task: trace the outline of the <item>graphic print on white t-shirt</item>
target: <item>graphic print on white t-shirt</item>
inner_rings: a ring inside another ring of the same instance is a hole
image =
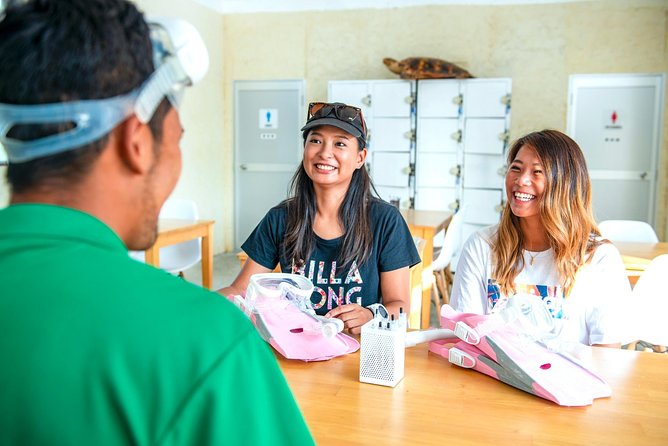
[[[293,261],[292,268],[292,273],[302,275],[308,277],[314,285],[314,292],[311,298],[314,310],[318,310],[324,306],[329,310],[337,306],[354,303],[362,306],[362,289],[363,281],[357,265],[357,261],[353,261],[347,271],[337,271],[337,261],[329,262],[312,260],[300,268],[298,268]]]
[[[515,290],[517,294],[530,294],[541,298],[542,301],[549,311],[552,317],[556,319],[560,319],[564,318],[564,295],[562,286],[550,285],[543,285],[519,283],[515,282]],[[504,304],[509,298],[502,294],[498,285],[494,279],[489,279],[487,286],[487,295],[489,308],[494,312],[494,308],[500,303]]]

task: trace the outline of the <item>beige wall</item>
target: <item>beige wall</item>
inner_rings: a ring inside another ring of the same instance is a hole
[[[180,112],[181,121],[185,131],[181,144],[183,160],[183,172],[172,197],[192,199],[197,203],[201,219],[211,219],[216,221],[214,228],[214,253],[224,251],[223,229],[225,224],[223,200],[223,192],[225,188],[223,180],[223,110],[224,96],[223,49],[225,42],[223,31],[223,17],[207,8],[193,1],[135,0],[140,8],[148,15],[160,15],[184,18],[197,27],[203,38],[209,51],[210,63],[209,71],[204,79],[186,92]]]
[[[232,239],[232,81],[244,79],[283,79],[306,78],[307,100],[324,100],[327,96],[327,81],[335,79],[389,79],[397,77],[388,71],[380,60],[387,56],[398,59],[417,55],[438,57],[460,64],[477,77],[511,77],[513,81],[513,102],[511,136],[515,138],[529,131],[548,127],[566,130],[568,75],[576,73],[603,73],[668,72],[666,23],[668,1],[604,1],[513,6],[439,6],[345,11],[239,15],[226,15],[224,19],[225,61],[225,98],[224,167],[222,171],[225,178],[226,247],[231,247]],[[664,142],[661,157],[657,223],[657,232],[666,239],[668,155]],[[668,139],[668,131],[664,130],[664,141]]]

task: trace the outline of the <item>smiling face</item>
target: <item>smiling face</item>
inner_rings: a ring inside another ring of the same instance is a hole
[[[303,164],[305,170],[315,187],[324,186],[341,186],[348,187],[355,171],[363,166],[367,153],[366,149],[359,150],[359,144],[356,137],[334,126],[319,126],[310,131],[305,141]]]
[[[540,203],[542,199],[546,184],[544,168],[535,150],[530,146],[524,144],[520,149],[509,167],[505,178],[505,182],[507,197],[512,213],[516,216],[522,218],[540,218]]]

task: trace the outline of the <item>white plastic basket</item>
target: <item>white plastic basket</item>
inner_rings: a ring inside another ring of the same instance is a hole
[[[375,318],[363,325],[361,332],[360,371],[360,382],[376,384],[394,387],[404,376],[404,368],[406,327],[397,323],[393,328],[389,328],[385,319]]]

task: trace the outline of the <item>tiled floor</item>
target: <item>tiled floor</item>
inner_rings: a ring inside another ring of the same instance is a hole
[[[217,290],[231,284],[231,283],[237,275],[240,270],[240,264],[236,256],[236,253],[223,253],[214,256],[213,263],[213,289]],[[185,278],[195,284],[201,285],[201,267],[199,263],[184,272]]]

